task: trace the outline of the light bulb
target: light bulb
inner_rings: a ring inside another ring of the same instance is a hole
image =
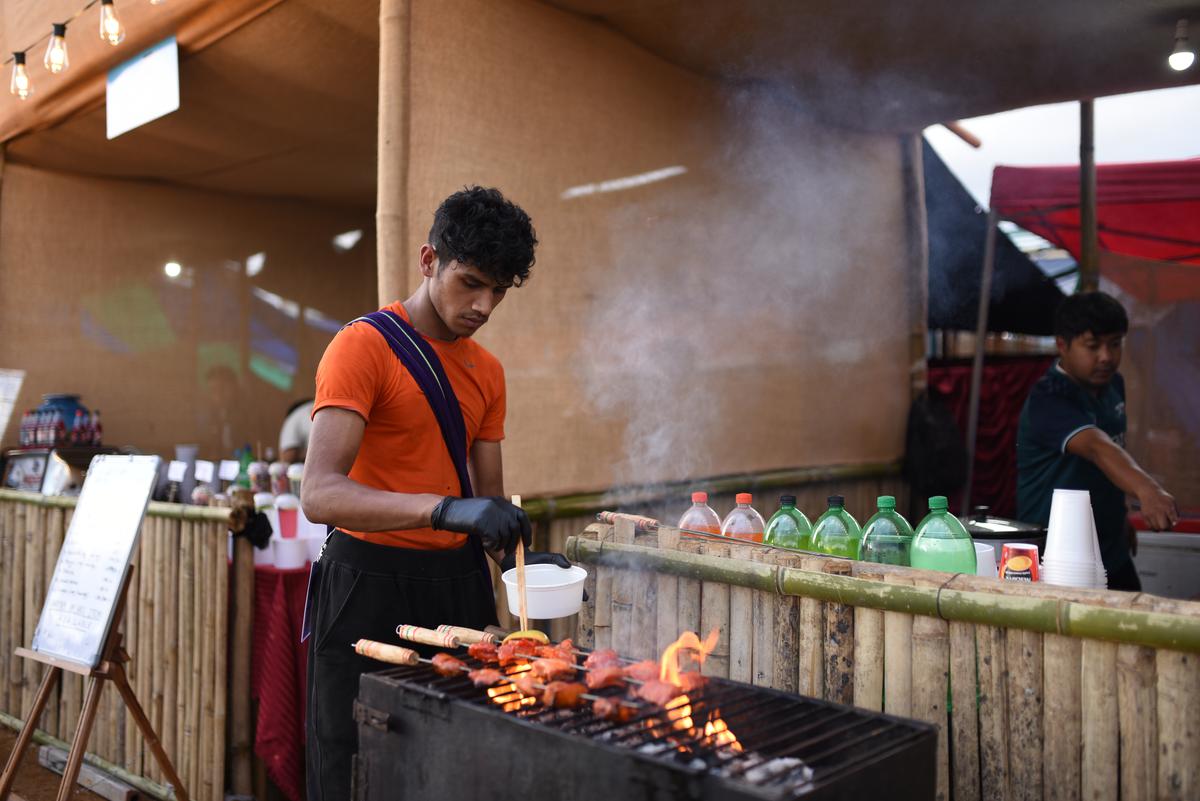
[[[24,52],[13,52],[13,70],[10,85],[10,92],[23,101],[33,94],[33,85],[26,68]]]
[[[160,5],[164,4],[166,0],[150,0],[150,4],[153,5]]]
[[[172,278],[178,278],[182,272],[182,266],[177,262],[167,262],[164,266],[164,272],[167,277]]]
[[[44,67],[52,73],[60,73],[69,67],[69,60],[67,46],[65,39],[66,24],[54,24],[53,29],[44,58]]]
[[[112,0],[101,0],[100,21],[99,31],[101,39],[113,46],[119,45],[125,39],[125,29],[117,14]]]
[[[1172,53],[1168,58],[1169,66],[1176,71],[1184,71],[1191,67],[1195,60],[1195,53],[1189,45],[1188,36],[1188,24],[1186,19],[1180,19],[1177,23],[1175,35],[1175,45]]]

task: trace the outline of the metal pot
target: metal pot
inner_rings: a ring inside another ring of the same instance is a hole
[[[988,506],[976,506],[971,514],[960,519],[974,540],[994,545],[999,559],[1001,544],[1012,542],[1035,544],[1039,550],[1039,555],[1043,553],[1046,540],[1046,530],[1045,526],[992,516]]]

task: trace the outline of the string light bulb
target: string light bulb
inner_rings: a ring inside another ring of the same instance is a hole
[[[164,4],[167,0],[150,0],[150,4],[153,5],[160,5]]]
[[[27,99],[33,92],[33,85],[26,68],[25,59],[25,52],[13,52],[13,69],[10,84],[10,92],[21,100]]]
[[[102,40],[113,46],[119,45],[125,39],[125,29],[118,16],[112,0],[101,0],[99,33]]]
[[[1184,71],[1191,67],[1195,60],[1195,53],[1188,41],[1188,23],[1186,19],[1179,19],[1176,28],[1174,49],[1168,60],[1169,66],[1176,71]]]
[[[67,46],[65,38],[66,25],[62,23],[55,23],[52,27],[52,32],[43,61],[45,68],[52,73],[59,73],[67,69],[69,65],[69,60]]]

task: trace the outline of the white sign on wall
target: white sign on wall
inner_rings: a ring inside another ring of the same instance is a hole
[[[107,136],[109,140],[178,109],[180,105],[178,51],[176,37],[170,37],[109,71],[107,77],[106,106]]]

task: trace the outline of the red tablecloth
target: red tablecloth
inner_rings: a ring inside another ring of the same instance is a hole
[[[298,801],[304,797],[305,772],[304,763],[304,729],[307,647],[299,642],[309,568],[282,570],[271,567],[256,567],[251,685],[252,696],[258,701],[255,744],[255,754],[264,761],[268,775],[289,800]]]

